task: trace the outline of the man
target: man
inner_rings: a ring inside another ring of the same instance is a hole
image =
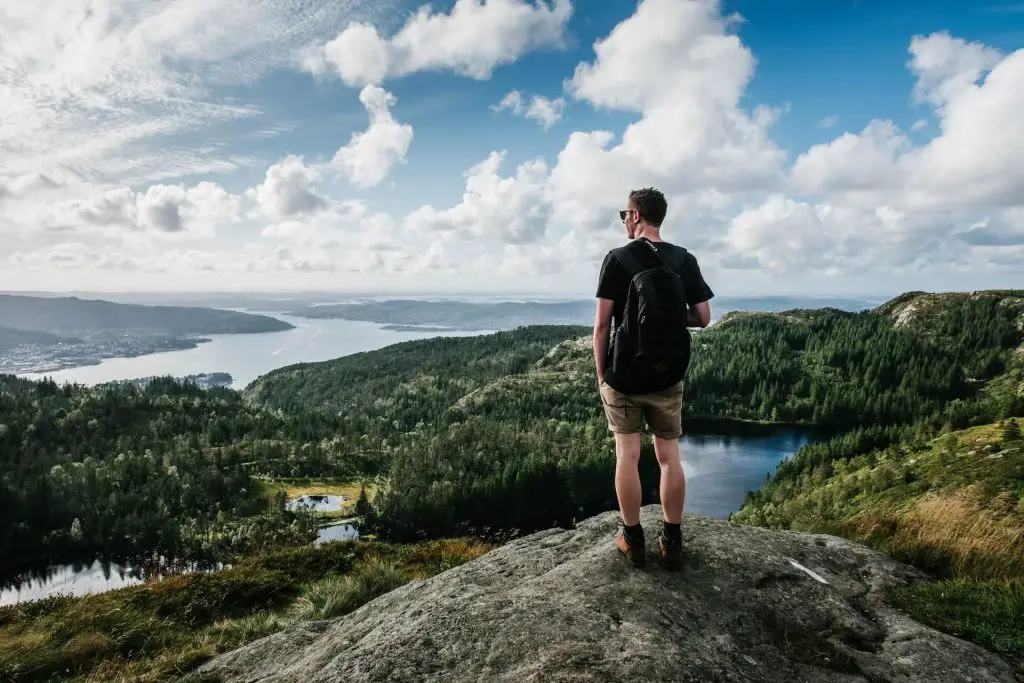
[[[616,546],[634,566],[641,567],[647,562],[644,534],[639,518],[642,496],[639,468],[642,426],[645,421],[654,439],[655,452],[660,468],[660,493],[664,525],[658,541],[666,568],[678,569],[681,563],[681,522],[685,493],[685,483],[679,452],[682,405],[682,380],[689,362],[689,327],[707,327],[710,320],[710,299],[715,295],[704,280],[696,259],[686,250],[663,240],[659,231],[667,213],[667,203],[663,193],[651,187],[630,192],[626,210],[620,211],[630,243],[607,254],[602,265],[598,287],[593,342],[598,385],[609,427],[615,436],[616,460],[615,484],[623,528],[616,536]],[[628,359],[615,364],[609,336],[623,324],[627,297],[636,272],[664,265],[677,274],[685,294],[685,303],[678,304],[679,317],[685,317],[685,323],[677,322],[682,338],[676,362],[659,382]]]

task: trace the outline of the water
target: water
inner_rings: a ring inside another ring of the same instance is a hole
[[[323,512],[340,510],[343,502],[347,500],[346,496],[334,495],[314,495],[304,495],[288,501],[287,507],[292,510],[298,509]]]
[[[680,453],[686,480],[685,512],[723,519],[741,507],[747,490],[760,490],[767,473],[774,472],[776,465],[813,439],[807,432],[786,429],[767,436],[735,436],[684,434],[680,441]]]
[[[23,579],[20,583],[0,588],[0,606],[32,601],[60,594],[78,596],[94,594],[159,580],[172,574],[168,572],[153,572],[143,567],[96,559],[90,563],[79,563],[51,566],[38,575]],[[194,566],[172,573],[179,574],[200,571],[211,571],[225,567],[221,564],[206,568]]]
[[[378,349],[399,342],[425,338],[487,334],[492,331],[399,331],[383,329],[382,324],[336,319],[316,320],[274,313],[275,317],[295,325],[296,329],[258,334],[206,335],[211,341],[190,349],[152,354],[130,358],[109,358],[99,364],[43,373],[27,373],[20,376],[30,379],[50,377],[58,383],[69,382],[92,385],[110,381],[169,375],[178,377],[193,374],[216,372],[229,372],[233,379],[232,388],[242,389],[256,378],[282,366],[335,359],[342,356]]]
[[[318,537],[314,542],[315,545],[320,545],[324,543],[335,541],[355,540],[359,538],[359,533],[357,528],[349,522],[342,521],[319,529]]]
[[[794,453],[813,438],[809,434],[798,430],[781,430],[770,436],[734,436],[685,434],[680,441],[680,449],[686,481],[686,512],[717,518],[725,518],[742,505],[745,492],[761,488],[766,473],[773,472],[777,464]],[[90,565],[67,565],[52,567],[47,580],[31,579],[16,587],[0,589],[0,605],[33,600],[63,592],[78,595],[102,592],[145,582],[141,572],[121,565],[95,562]],[[358,528],[348,520],[341,520],[319,530],[315,545],[332,541],[353,540],[359,537]],[[337,510],[344,496],[302,496],[290,501],[289,505],[309,505],[318,510]]]

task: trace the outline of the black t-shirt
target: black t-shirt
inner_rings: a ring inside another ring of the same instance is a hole
[[[703,278],[698,262],[691,252],[667,242],[656,242],[658,246],[676,266],[686,292],[687,303],[691,306],[710,300],[715,295]],[[613,251],[608,251],[601,268],[596,297],[613,300],[613,328],[622,321],[625,301],[632,275],[619,260]],[[661,261],[648,245],[643,244],[639,238],[624,246],[645,267],[661,266]],[[609,366],[605,376],[610,386],[614,386],[615,379]]]

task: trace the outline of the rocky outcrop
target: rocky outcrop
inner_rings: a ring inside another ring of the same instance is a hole
[[[687,560],[683,571],[667,572],[654,557],[642,571],[630,567],[613,547],[618,513],[608,513],[584,521],[574,530],[549,530],[511,542],[478,559],[424,581],[414,582],[372,601],[344,618],[296,626],[219,657],[203,667],[204,680],[282,682],[521,681],[551,682],[682,681],[1014,681],[1012,669],[994,654],[918,623],[886,604],[886,591],[893,585],[925,578],[915,570],[860,545],[830,536],[777,531],[687,515],[683,527]],[[649,552],[656,553],[659,509],[654,505],[643,510]]]

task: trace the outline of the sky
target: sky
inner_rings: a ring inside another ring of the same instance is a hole
[[[662,238],[691,250],[715,294],[892,295],[911,290],[957,291],[1024,286],[1024,1],[829,0],[444,0],[9,0],[0,5],[0,290],[444,292],[592,296],[604,254],[627,241],[618,213],[633,188],[656,187],[669,199]]]

